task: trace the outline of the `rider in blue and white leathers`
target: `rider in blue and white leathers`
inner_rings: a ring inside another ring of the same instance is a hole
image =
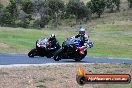
[[[89,40],[88,38],[90,37],[86,34],[85,30],[86,29],[81,26],[78,34],[70,38],[80,38],[81,46],[83,46],[79,48],[83,48],[86,49],[90,46],[87,44]]]

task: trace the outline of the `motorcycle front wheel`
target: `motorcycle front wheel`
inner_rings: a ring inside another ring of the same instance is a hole
[[[37,52],[37,51],[36,47],[35,49],[32,49],[28,54],[29,57],[33,57],[36,56]]]
[[[85,50],[83,55],[79,55],[78,57],[74,59],[77,63],[78,62],[85,58],[86,54],[87,56],[87,50],[86,52]]]

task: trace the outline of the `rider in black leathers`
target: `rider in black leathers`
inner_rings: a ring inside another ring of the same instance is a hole
[[[50,49],[54,49],[53,50],[60,47],[55,35],[56,34],[51,34],[49,40],[47,41],[49,41],[51,45],[50,44]]]

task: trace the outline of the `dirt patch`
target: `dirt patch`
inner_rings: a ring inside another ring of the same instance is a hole
[[[36,66],[24,67],[16,68],[18,67],[10,68],[1,68],[0,71],[0,88],[119,88],[120,86],[123,88],[130,88],[132,87],[132,83],[123,85],[123,84],[116,85],[110,84],[87,84],[83,86],[78,85],[76,81],[76,71],[78,66],[80,65],[76,64],[73,64],[75,65],[58,65],[50,66],[52,65],[46,66]],[[119,74],[123,73],[132,75],[132,64],[86,64],[88,65],[83,65],[83,67],[87,72],[88,73],[104,74],[107,73]]]
[[[15,46],[11,46],[5,43],[0,43],[0,48],[3,54],[4,53],[13,53],[22,54],[26,54],[31,50],[20,48],[17,49]]]
[[[2,49],[6,48],[10,48],[10,46],[4,43],[0,43],[0,48]]]

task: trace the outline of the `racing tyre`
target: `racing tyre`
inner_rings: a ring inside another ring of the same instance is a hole
[[[80,62],[81,61],[80,57],[78,60],[78,58],[74,60],[77,62]]]
[[[53,57],[55,61],[57,61],[61,60],[60,56],[62,49],[58,49],[60,50],[56,51]]]
[[[52,57],[52,55],[48,55],[45,57],[50,58]]]
[[[58,56],[54,57],[54,59],[55,61],[59,61],[60,60],[59,56]]]
[[[37,50],[36,49],[32,49],[28,54],[29,57],[34,57],[36,54]]]
[[[79,55],[79,57],[75,59],[76,62],[80,62],[83,58],[84,59],[87,54],[87,51],[85,51],[83,55]]]

